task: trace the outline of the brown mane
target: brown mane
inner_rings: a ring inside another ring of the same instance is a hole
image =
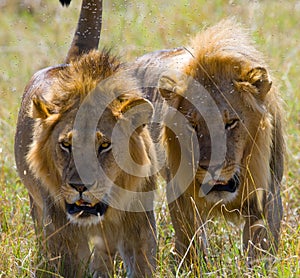
[[[87,54],[82,55],[81,57],[74,60],[66,67],[59,71],[58,80],[52,90],[52,98],[51,102],[60,106],[60,109],[67,110],[74,105],[74,101],[83,100],[86,96],[88,94],[94,90],[96,86],[100,81],[105,79],[116,73],[120,65],[120,63],[117,58],[111,55],[109,51],[98,51],[94,50]],[[60,92],[66,92],[63,94]],[[60,104],[64,103],[63,106]]]
[[[265,66],[265,63],[262,55],[255,47],[250,38],[247,30],[241,27],[241,25],[231,19],[227,19],[220,22],[216,25],[198,34],[192,39],[188,49],[193,57],[190,61],[190,63],[184,70],[185,73],[194,77],[200,78],[203,76],[197,76],[196,69],[200,68],[204,71],[206,75],[218,80],[234,80],[242,74],[241,70],[247,70],[248,67],[252,67],[256,65]]]

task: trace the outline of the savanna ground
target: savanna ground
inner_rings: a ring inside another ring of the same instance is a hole
[[[148,0],[142,1],[111,0],[104,3],[103,25],[100,45],[112,47],[114,53],[119,54],[126,60],[131,60],[144,53],[159,49],[186,45],[191,37],[205,26],[214,24],[225,17],[234,16],[249,28],[260,50],[264,52],[286,105],[286,120],[287,154],[286,167],[282,191],[284,214],[282,225],[282,235],[278,254],[274,264],[267,275],[263,266],[259,266],[251,274],[247,269],[243,260],[243,253],[240,249],[241,243],[241,229],[223,221],[211,224],[211,264],[202,273],[204,277],[300,277],[300,150],[299,146],[300,136],[300,78],[300,45],[300,1],[252,1],[248,0],[234,1],[221,1],[188,0],[168,1],[164,0],[152,1]],[[0,255],[0,277],[31,277],[35,266],[34,262],[37,255],[33,225],[30,215],[28,196],[16,173],[13,150],[14,133],[18,110],[24,87],[33,73],[42,68],[63,62],[72,38],[76,24],[81,1],[74,0],[68,9],[62,8],[57,0],[42,1],[38,0],[0,0],[0,165],[0,230],[1,234]],[[165,204],[157,208],[157,216],[159,240],[158,266],[157,277],[172,277],[171,267],[172,263],[171,255],[174,245],[174,234]],[[195,266],[193,273],[182,271],[179,277],[200,277],[200,264]]]

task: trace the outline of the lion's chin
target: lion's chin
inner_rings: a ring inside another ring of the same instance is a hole
[[[83,224],[88,223],[88,224],[100,222],[103,218],[108,208],[107,204],[103,202],[99,202],[95,204],[84,202],[80,200],[76,201],[76,203],[71,203],[73,204],[66,203],[66,210],[68,214],[70,220],[79,224]]]

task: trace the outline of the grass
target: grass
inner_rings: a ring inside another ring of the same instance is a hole
[[[154,1],[137,1],[115,0],[105,1],[101,46],[109,46],[113,48],[113,52],[119,54],[126,60],[131,60],[142,54],[159,49],[186,45],[191,37],[205,26],[217,23],[220,19],[230,16],[234,16],[249,28],[260,49],[265,53],[286,106],[287,159],[282,193],[284,209],[284,218],[282,224],[282,236],[278,254],[274,265],[267,275],[263,266],[258,266],[254,273],[249,273],[243,261],[243,254],[241,250],[241,229],[223,221],[211,223],[212,253],[212,264],[205,272],[205,277],[300,277],[300,185],[300,151],[299,147],[300,133],[300,85],[300,51],[299,42],[300,38],[299,1],[248,1],[222,0],[206,1],[202,0]],[[0,2],[0,51],[1,55],[0,74],[0,228],[1,235],[0,254],[0,277],[31,277],[34,266],[34,260],[37,256],[33,226],[30,215],[28,196],[16,173],[13,151],[14,132],[20,100],[26,84],[34,72],[41,68],[63,62],[72,38],[81,2],[74,0],[68,9],[61,7],[57,0],[39,1],[22,1],[12,0]],[[174,232],[166,209],[163,205],[157,212],[159,239],[158,268],[157,277],[170,277],[174,244]],[[198,266],[194,265],[194,272],[182,271],[181,277],[196,277],[200,275],[201,261]]]

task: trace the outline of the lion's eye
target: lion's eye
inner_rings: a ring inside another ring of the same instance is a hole
[[[99,147],[99,153],[101,153],[109,151],[111,148],[111,143],[109,142],[103,142]]]
[[[64,151],[71,152],[71,147],[72,147],[70,143],[66,141],[61,141],[60,144],[60,146]]]
[[[239,120],[237,119],[232,119],[226,122],[228,123],[225,124],[225,128],[226,130],[230,130],[236,127],[238,123]]]

